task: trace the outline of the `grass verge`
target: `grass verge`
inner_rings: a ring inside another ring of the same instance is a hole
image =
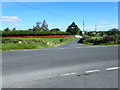
[[[81,44],[90,45],[120,45],[116,43],[92,43],[88,42],[84,42]]]
[[[60,38],[4,38],[0,39],[2,43],[1,46],[2,46],[1,49],[3,51],[13,50],[26,49],[33,49],[48,48],[53,47],[65,44],[76,39],[74,36],[70,36],[72,37]]]

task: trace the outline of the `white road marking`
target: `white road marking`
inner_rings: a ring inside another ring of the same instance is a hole
[[[66,74],[61,74],[61,76],[65,76],[77,74],[78,73],[64,73]]]
[[[112,70],[119,69],[120,67],[113,67],[105,69],[108,71]]]
[[[66,49],[64,48],[58,48],[61,49]]]
[[[97,45],[95,46],[90,46],[78,47],[74,47],[77,48],[91,48],[104,47],[108,47],[117,46],[119,45],[105,45],[107,46],[103,45],[105,46],[99,45],[101,46]]]
[[[100,70],[88,70],[90,71],[85,71],[85,74],[95,73],[96,72],[100,72]]]
[[[82,47],[74,47],[77,48],[84,48]]]

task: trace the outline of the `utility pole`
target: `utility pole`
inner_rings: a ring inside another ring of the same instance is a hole
[[[96,35],[97,26],[95,23],[95,33]]]
[[[83,20],[83,37],[84,39],[85,31],[85,24]]]
[[[85,28],[84,25],[85,25],[83,20],[83,33]]]
[[[97,25],[95,23],[95,33],[97,29]]]

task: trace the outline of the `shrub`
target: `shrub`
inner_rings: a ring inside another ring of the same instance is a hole
[[[115,42],[115,37],[113,36],[105,36],[104,38],[103,36],[102,42],[104,43],[108,43]]]

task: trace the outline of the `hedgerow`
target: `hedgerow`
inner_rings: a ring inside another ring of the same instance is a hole
[[[21,30],[17,31],[2,31],[2,35],[3,37],[8,36],[59,36],[66,35],[70,35],[70,33],[66,32],[57,32],[43,31],[39,32],[35,31]]]
[[[88,36],[85,36],[83,40],[79,41],[82,43],[89,42],[94,44],[107,43],[116,44],[120,44],[120,35],[111,35],[107,36],[102,37],[104,38],[96,39],[98,38],[94,39]]]

